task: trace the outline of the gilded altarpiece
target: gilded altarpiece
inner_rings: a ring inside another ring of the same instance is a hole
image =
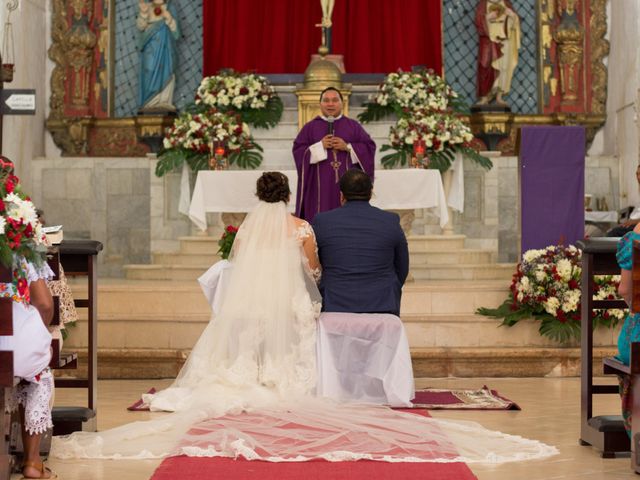
[[[51,79],[52,94],[50,101],[51,111],[46,125],[65,156],[143,156],[151,150],[141,139],[158,137],[173,120],[169,117],[140,117],[114,118],[113,106],[114,84],[113,78],[115,47],[114,34],[115,0],[52,0],[52,44],[49,54],[55,65]],[[536,8],[537,32],[529,38],[536,39],[538,55],[537,84],[538,112],[476,113],[469,118],[479,149],[497,149],[507,156],[514,153],[519,125],[581,124],[587,126],[589,141],[604,123],[607,88],[607,72],[604,60],[610,48],[606,39],[606,0],[514,0],[514,4],[522,8]],[[478,40],[471,30],[458,33],[462,36],[472,34],[465,42],[469,68],[474,68],[477,48],[473,42]],[[455,0],[463,6],[464,15],[472,15],[477,0]],[[454,0],[443,0],[444,14],[448,12],[447,6]],[[488,137],[498,139],[491,144],[486,141]],[[190,75],[201,75],[194,70]]]
[[[126,118],[112,118],[113,73],[113,0],[52,0],[52,43],[48,55],[55,64],[51,79],[50,114],[46,124],[55,142],[65,156],[143,156],[150,151],[149,147],[140,141],[141,137],[156,135],[171,123],[171,119],[162,117]]]

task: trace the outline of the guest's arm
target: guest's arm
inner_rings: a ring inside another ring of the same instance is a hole
[[[632,271],[628,270],[621,269],[621,278],[618,290],[619,295],[624,299],[627,305],[631,306],[632,302]]]
[[[53,299],[45,281],[41,279],[40,280],[32,281],[29,286],[29,291],[31,299],[31,304],[38,310],[45,325],[48,326],[53,318]]]

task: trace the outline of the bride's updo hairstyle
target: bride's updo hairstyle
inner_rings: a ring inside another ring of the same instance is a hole
[[[291,193],[287,176],[279,172],[265,172],[257,181],[257,192],[256,194],[259,200],[269,203],[276,203],[282,201],[287,203]]]

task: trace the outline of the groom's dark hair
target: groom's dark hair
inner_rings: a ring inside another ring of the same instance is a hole
[[[368,174],[358,169],[349,169],[340,179],[340,190],[347,201],[354,200],[370,200],[373,186],[371,179]]]

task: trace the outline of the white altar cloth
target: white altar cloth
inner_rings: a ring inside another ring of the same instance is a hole
[[[585,211],[585,221],[597,223],[614,223],[618,222],[618,211]]]
[[[375,181],[371,204],[385,210],[409,210],[427,208],[432,208],[439,218],[440,226],[444,226],[448,220],[447,204],[440,174],[437,170],[413,169],[396,169],[392,170],[376,170]],[[190,218],[196,226],[205,231],[207,227],[206,212],[221,212],[238,213],[251,211],[258,201],[255,195],[256,182],[264,170],[238,170],[204,171],[198,173],[188,212]],[[295,170],[281,171],[288,177],[292,192],[289,208],[293,211],[295,204],[297,174]],[[452,205],[460,205],[460,198],[451,199],[451,194],[448,203]],[[455,189],[454,196],[464,195],[459,189]]]
[[[317,395],[341,400],[348,400],[396,406],[410,406],[415,394],[413,372],[408,342],[402,322],[397,316],[389,314],[364,314],[323,312],[318,323],[317,352],[318,374]]]

